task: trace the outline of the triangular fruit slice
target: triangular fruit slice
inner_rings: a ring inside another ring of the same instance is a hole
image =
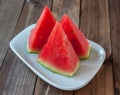
[[[52,71],[56,73],[62,74],[66,76],[72,76],[78,69],[80,62],[79,64],[79,60],[76,53],[75,52],[72,46],[72,45],[68,39],[65,33],[61,24],[61,23],[56,22],[56,23],[51,33],[47,42],[44,46],[41,52],[38,57],[37,61],[45,67]]]
[[[78,55],[80,59],[89,58],[90,52],[91,47],[88,41],[84,35],[73,22],[70,18],[71,17],[69,17],[65,14],[64,14],[61,20],[61,21],[63,28],[64,29],[66,34],[67,34],[68,38],[72,44],[73,46],[73,47]]]
[[[32,30],[30,35],[28,39],[27,48],[28,52],[37,53],[39,53],[43,46],[47,41],[49,34],[50,36],[51,30],[52,30],[54,26],[56,21],[52,14],[47,6],[43,9],[43,10],[41,15],[36,24],[35,28]]]

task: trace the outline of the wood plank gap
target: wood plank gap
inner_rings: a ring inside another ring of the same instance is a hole
[[[25,4],[25,1],[27,0],[25,0],[21,9],[20,14],[18,18],[19,18],[17,21],[18,24],[22,11]],[[5,56],[6,58],[6,56],[8,52],[9,46],[5,54]],[[3,64],[1,64],[0,69],[1,72],[1,69],[3,65]],[[3,63],[4,63],[5,58],[4,58],[2,62]],[[17,23],[15,26],[15,30],[16,30]],[[13,35],[15,31],[12,33],[12,35]],[[13,38],[12,36],[10,40]]]
[[[110,16],[111,24],[110,22],[111,29],[111,33],[112,37],[111,35],[112,41],[112,49],[113,57],[112,55],[113,59],[113,67],[114,81],[114,87],[115,95],[120,95],[120,73],[119,75],[120,69],[120,63],[119,65],[120,61],[120,52],[119,54],[120,50],[120,46],[119,42],[120,44],[119,40],[120,42],[120,36],[119,38],[120,34],[120,17],[119,19],[120,15],[120,1],[118,0],[113,1],[115,0],[109,0],[110,12]]]
[[[12,23],[13,28],[10,28],[9,32],[8,33],[9,36],[5,39],[7,40],[4,40],[4,44],[5,44],[7,45],[3,45],[0,56],[0,68],[1,68],[4,58],[6,54],[6,52],[9,46],[8,47],[9,42],[12,37],[13,32],[11,31],[14,31],[16,26],[18,22],[19,16],[16,16],[14,19],[18,20],[14,22],[16,23]],[[15,13],[18,14],[16,13],[20,14],[22,10],[22,9],[23,8],[19,9],[20,10]],[[24,6],[24,2],[25,2],[24,0],[22,5],[20,4],[18,4],[19,7],[21,5],[22,8]],[[4,29],[3,28],[3,30],[4,30]]]
[[[111,61],[112,65],[112,69],[113,81],[113,86],[114,90],[112,91],[114,91],[114,95],[115,95],[115,79],[114,70],[115,72],[114,67],[113,56],[113,52],[112,45],[113,45],[112,41],[112,37],[111,28],[110,30],[110,34],[111,46],[111,55],[109,59]],[[111,23],[112,23],[110,19],[111,18],[110,13],[110,0],[108,0],[109,13],[109,22],[111,27]]]
[[[52,8],[53,4],[53,1],[55,0],[52,0],[51,6],[50,10],[51,8],[51,12],[52,10],[53,6]]]
[[[5,56],[2,62],[3,63],[4,63],[6,57],[8,52],[8,48],[5,55]],[[3,66],[3,64],[2,64],[1,64],[0,68],[0,72]]]
[[[22,12],[24,8],[26,1],[27,0],[24,0],[23,5],[21,9],[20,14],[18,18],[19,18],[17,21],[17,23],[15,27],[15,30],[16,30],[17,25],[19,21],[22,14]],[[15,31],[12,33],[14,34]],[[13,37],[12,36],[12,38],[13,38]]]
[[[80,0],[80,6],[79,10],[80,8],[79,19],[79,26],[78,26],[80,30],[81,24],[81,14],[82,4],[82,0]]]
[[[34,84],[33,95],[34,95],[37,82],[38,75],[37,77],[36,75],[35,86]]]
[[[50,85],[49,84],[45,93],[45,95],[49,95],[48,94],[50,88]]]
[[[29,6],[28,14],[27,18],[25,19],[27,19],[25,25],[26,26],[30,25],[29,24],[34,22],[35,24],[37,20],[38,19],[44,7],[44,6],[48,6],[50,9],[51,11],[52,0],[45,0],[43,1],[42,1],[38,4],[29,4],[28,8]],[[45,95],[47,89],[50,90],[48,89],[49,85],[50,84],[48,84],[41,79],[37,76],[35,82],[34,88],[33,95],[39,95],[40,94]],[[35,19],[34,17],[35,15]]]
[[[100,44],[104,47],[107,52],[107,58],[109,58],[111,53],[111,39],[109,35],[110,35],[110,25],[109,20],[110,22],[109,13],[108,0],[92,0],[90,1],[86,0],[82,0],[81,11],[81,16],[80,27],[82,31],[88,39],[92,40]],[[91,81],[90,83],[89,83],[84,87],[77,91],[76,91],[75,95],[79,95],[83,93],[85,94],[83,95],[113,95],[113,85],[112,66],[111,62],[107,61],[105,61],[103,65],[100,69],[96,75]],[[112,91],[109,91],[110,90]],[[107,91],[109,92],[106,92]]]
[[[112,76],[113,82],[113,86],[114,90],[113,91],[114,95],[116,95],[115,92],[115,79],[114,70],[114,66],[113,57],[113,53],[111,53],[111,55],[109,59],[107,60],[111,60],[110,61],[112,65],[112,72],[113,78]],[[111,44],[112,46],[112,42],[111,40]],[[111,51],[112,52],[113,52],[112,48]]]
[[[26,21],[25,27],[27,27],[29,24],[29,19],[33,9],[34,5],[35,4],[29,4],[32,6],[29,6],[29,10],[28,15]]]
[[[23,8],[25,4],[25,2],[26,0],[23,2],[23,5],[21,9],[20,14],[18,17],[19,19],[17,19],[17,22],[18,23],[22,12]],[[4,63],[4,61],[8,52],[9,47],[8,45],[8,49],[7,49],[4,57],[5,57],[2,62],[3,63]],[[1,69],[3,65],[3,64],[0,64],[0,72],[1,70]],[[16,28],[17,24],[15,26],[15,30],[16,30]],[[13,35],[15,31],[12,33],[12,35]],[[10,40],[13,38],[12,36]]]

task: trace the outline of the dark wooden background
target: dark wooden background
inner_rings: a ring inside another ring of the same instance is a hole
[[[120,41],[120,0],[40,0],[40,4],[31,4],[30,2],[26,2],[26,0],[0,0],[0,95],[120,95]],[[92,40],[98,43],[103,46],[106,51],[107,55],[106,59],[103,65],[97,74],[92,80],[91,82],[81,89],[74,91],[66,91],[60,90],[51,86],[42,80],[29,69],[11,50],[9,47],[9,43],[12,38],[22,30],[29,25],[36,22],[40,15],[43,9],[46,5],[49,7],[55,16],[57,20],[60,20],[61,16],[65,13],[67,13],[84,33],[88,39]]]

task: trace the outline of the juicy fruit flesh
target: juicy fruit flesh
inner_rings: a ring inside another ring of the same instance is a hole
[[[45,43],[46,43],[51,31],[54,26],[56,21],[52,14],[48,8],[49,7],[45,7],[39,19],[36,24],[35,28],[31,31],[28,41],[28,45],[27,49],[28,47],[28,52],[32,52],[39,53],[39,52],[42,48]]]
[[[88,53],[89,51],[89,47],[90,49],[89,45],[90,46],[87,40],[84,35],[77,27],[72,21],[65,13],[64,16],[62,18],[61,22],[66,34],[67,34],[68,37],[74,48],[76,52],[80,58],[84,58],[85,57],[86,59],[86,55],[90,53]]]
[[[46,67],[54,72],[62,74],[68,76],[72,76],[78,68],[79,66],[79,60],[74,50],[65,33],[64,32],[64,31],[61,24],[57,22],[54,27],[47,42],[43,48],[37,59],[39,63]]]

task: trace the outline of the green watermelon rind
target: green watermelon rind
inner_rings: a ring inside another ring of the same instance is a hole
[[[88,52],[85,56],[79,56],[79,59],[83,60],[88,59],[89,59],[92,49],[92,47],[89,43],[89,47]]]
[[[38,60],[37,58],[37,62],[42,65],[42,66],[46,68],[54,73],[60,74],[68,77],[72,77],[74,74],[75,76],[75,74],[78,70],[80,66],[80,61],[78,61],[76,69],[75,68],[74,72],[70,73],[60,70],[57,69],[52,66],[48,65],[48,62],[43,61],[40,57]]]
[[[39,52],[41,51],[31,50],[28,45],[28,40],[27,42],[27,52],[35,54],[41,53]]]

